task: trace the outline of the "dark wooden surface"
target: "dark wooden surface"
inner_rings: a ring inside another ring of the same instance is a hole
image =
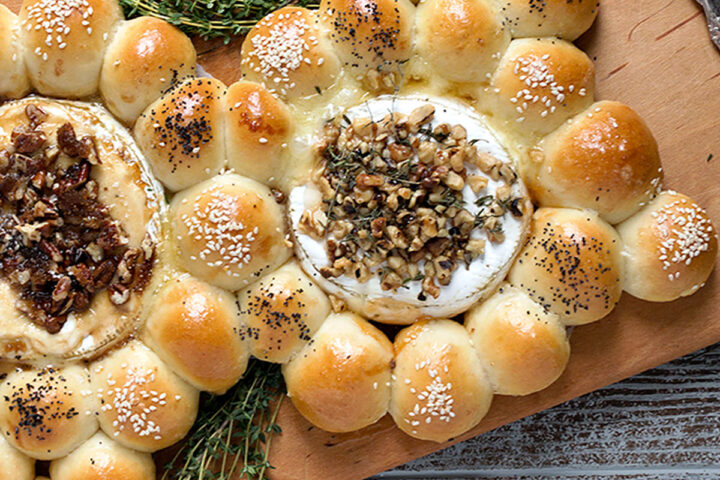
[[[469,478],[542,480],[547,479],[693,479],[720,479],[720,343],[611,386],[602,389],[414,461],[373,479],[451,479]]]

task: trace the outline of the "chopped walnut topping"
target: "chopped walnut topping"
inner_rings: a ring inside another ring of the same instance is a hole
[[[59,128],[54,142],[39,128],[47,118],[47,113],[31,103],[25,111],[29,124],[16,127],[11,136],[12,145],[0,146],[0,201],[2,208],[0,220],[0,272],[19,293],[19,308],[51,334],[61,331],[69,313],[86,311],[97,292],[108,289],[111,301],[117,305],[127,302],[132,292],[141,290],[148,281],[154,256],[154,246],[151,241],[141,248],[129,248],[127,236],[120,224],[112,218],[106,206],[98,200],[98,184],[90,178],[98,159],[93,138],[88,136],[78,139],[71,124],[67,123]],[[62,166],[57,163],[61,152],[64,156]]]
[[[319,271],[326,278],[350,275],[362,283],[377,275],[383,289],[394,291],[412,282],[421,282],[420,300],[439,295],[441,285],[449,285],[453,273],[463,262],[466,266],[485,252],[485,241],[470,236],[477,230],[485,230],[488,239],[493,242],[503,242],[502,217],[508,212],[520,217],[521,199],[513,197],[512,185],[517,178],[512,168],[488,154],[478,152],[463,126],[444,123],[431,127],[436,109],[428,103],[408,114],[392,113],[377,121],[367,118],[340,117],[326,124],[324,135],[314,150],[320,158],[320,167],[312,174],[324,201],[324,212],[317,208],[303,212],[300,222],[300,230],[321,240],[327,234],[326,243],[329,265]],[[477,214],[473,214],[466,207],[463,191],[467,185],[476,195],[488,186],[488,175],[504,182],[494,195],[481,196],[475,203]],[[485,173],[468,175],[467,165],[473,166]]]

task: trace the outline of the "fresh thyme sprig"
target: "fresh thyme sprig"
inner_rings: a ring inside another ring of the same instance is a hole
[[[269,13],[287,5],[295,5],[313,8],[318,6],[311,0],[119,0],[127,19],[146,15],[163,19],[176,26],[189,35],[196,35],[205,38],[221,38],[227,43],[231,40],[232,36],[245,34],[261,19]]]
[[[197,420],[182,447],[165,467],[162,480],[226,480],[241,478],[262,480],[271,467],[268,456],[272,436],[280,432],[280,427],[275,423],[284,392],[284,381],[279,366],[251,359],[245,377],[225,395],[204,397]]]

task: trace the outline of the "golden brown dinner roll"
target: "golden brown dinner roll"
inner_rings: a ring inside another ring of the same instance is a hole
[[[565,325],[578,325],[597,321],[610,313],[618,302],[622,292],[622,270],[621,243],[616,231],[593,212],[573,209],[541,208],[535,212],[527,241],[509,275],[510,283],[524,291],[534,300],[550,311],[558,315]]]
[[[499,13],[494,0],[426,0],[417,7],[416,28],[416,39],[418,51],[430,64],[436,73],[450,80],[460,82],[485,82],[489,80],[500,59],[510,43],[510,35],[503,25],[504,18]]]
[[[242,81],[230,86],[227,93],[227,146],[228,166],[240,174],[271,185],[277,185],[288,167],[282,153],[287,146],[292,130],[292,122],[289,109],[284,103],[275,97],[262,85],[250,82]]]
[[[622,239],[626,271],[625,290],[632,295],[643,300],[659,302],[671,301],[694,293],[703,286],[715,266],[718,246],[717,232],[706,212],[689,197],[673,191],[666,191],[637,213],[618,226],[618,231]]]
[[[492,87],[495,94],[497,114],[517,130],[532,132],[543,135],[550,133],[572,116],[586,109],[593,103],[594,89],[594,65],[586,54],[569,42],[553,38],[542,39],[521,39],[512,41],[493,77]]]
[[[170,220],[180,262],[193,275],[216,286],[234,291],[244,287],[286,261],[292,253],[287,240],[283,211],[267,187],[251,179],[233,174],[225,174],[213,178],[184,191],[175,196],[171,204]]]
[[[99,432],[66,457],[53,461],[50,466],[50,473],[52,480],[155,480],[155,466],[152,457],[149,453],[143,453],[128,449],[110,439],[103,432]]]
[[[22,39],[25,50],[25,63],[33,86],[40,94],[70,98],[77,98],[91,95],[97,91],[104,54],[114,28],[124,18],[117,0],[24,0],[20,14]]]
[[[169,189],[175,191],[181,190],[214,176],[225,166],[226,159],[224,114],[225,106],[225,87],[220,81],[210,78],[190,79],[171,90],[149,106],[137,121],[134,130],[135,139],[151,166],[156,177]]]
[[[393,355],[391,343],[384,334],[365,320],[353,313],[342,313],[329,315],[312,340],[297,356],[282,368],[287,387],[287,392],[298,411],[314,425],[331,432],[347,432],[357,430],[375,422],[386,414],[390,398],[391,363]]]
[[[19,98],[25,96],[31,89],[24,62],[23,47],[20,38],[20,26],[17,16],[4,5],[0,4],[0,99],[11,98]]]
[[[168,282],[156,295],[145,326],[144,340],[173,371],[200,390],[216,393],[223,393],[236,383],[245,371],[249,356],[248,349],[241,337],[238,307],[234,297],[229,293],[184,274]]]
[[[603,101],[595,104],[548,136],[532,150],[523,175],[534,198],[543,206],[585,208],[597,211],[603,219],[613,224],[618,223],[634,213],[658,193],[662,183],[663,174],[657,144],[652,134],[640,116],[629,107],[619,102]]]
[[[324,292],[307,277],[296,262],[292,261],[274,272],[265,276],[246,290],[239,293],[238,297],[244,333],[248,339],[252,356],[274,363],[286,363],[309,341],[330,313],[330,302]]]
[[[569,360],[570,347],[564,326],[555,314],[547,311],[520,289],[504,284],[492,297],[474,307],[465,314],[465,324],[473,344],[483,364],[496,393],[504,395],[527,395],[541,390],[549,386],[562,374]]]
[[[14,447],[31,457],[42,460],[48,460],[63,457],[95,433],[98,427],[96,416],[98,405],[97,399],[91,391],[87,369],[79,366],[70,366],[58,369],[48,366],[40,370],[30,369],[10,374],[0,388],[0,397],[6,401],[0,403],[0,428],[6,440]]]
[[[443,442],[462,434],[478,424],[488,411],[493,396],[492,389],[479,359],[471,344],[467,331],[459,324],[450,320],[420,321],[401,331],[394,341],[395,361],[390,412],[398,427],[409,435],[419,439]]]
[[[362,72],[371,69],[389,70],[395,67],[397,63],[409,59],[411,53],[415,8],[409,0],[320,0],[319,20],[329,29],[331,38],[341,60],[344,64]]]
[[[4,434],[0,436],[0,478],[10,480],[35,480],[35,475],[34,460],[14,448],[4,439]]]
[[[573,41],[587,30],[593,23],[597,14],[599,6],[599,0],[500,0],[500,5],[514,37],[537,37],[554,36]]]
[[[132,124],[145,109],[151,103],[176,84],[194,75],[196,64],[196,52],[191,40],[179,30],[165,21],[151,17],[141,17],[129,21],[123,22],[109,45],[104,59],[99,86],[104,102],[110,111],[125,123]]]
[[[262,83],[270,90],[288,98],[294,98],[314,94],[327,88],[336,80],[340,72],[340,63],[325,34],[317,24],[316,13],[304,8],[294,7],[284,7],[266,16],[252,28],[244,40],[242,47],[242,61],[241,65],[244,79]]]
[[[197,414],[199,392],[171,371],[169,367],[145,345],[133,340],[103,358],[91,366],[91,384],[101,402],[98,419],[103,432],[111,438],[126,447],[145,452],[153,452],[174,444],[188,434]]]

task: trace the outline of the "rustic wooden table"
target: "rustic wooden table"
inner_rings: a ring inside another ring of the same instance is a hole
[[[668,479],[720,479],[720,409],[718,405],[720,394],[720,344],[710,347],[639,375],[417,460],[372,478],[379,479],[458,479],[462,478],[515,479]]]

